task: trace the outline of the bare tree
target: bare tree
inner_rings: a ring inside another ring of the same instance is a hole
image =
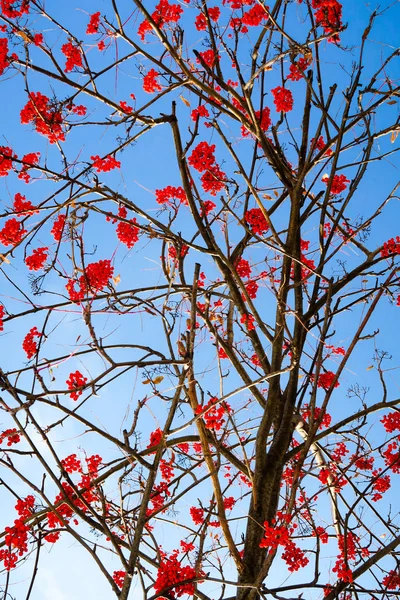
[[[0,544],[3,598],[11,598],[18,572],[31,573],[23,594],[30,599],[49,550],[67,536],[80,545],[102,573],[106,590],[121,599],[144,597],[255,600],[261,598],[385,598],[399,594],[398,548],[400,537],[394,478],[400,473],[400,419],[396,361],[389,363],[399,296],[398,260],[400,241],[394,203],[398,200],[397,161],[399,122],[398,50],[391,38],[399,11],[398,2],[375,8],[360,6],[358,20],[336,0],[275,1],[270,7],[260,0],[125,2],[110,0],[92,15],[90,2],[60,7],[35,0],[1,0],[0,72],[7,115],[0,155],[2,177],[0,327],[2,331],[0,463],[4,526]]]

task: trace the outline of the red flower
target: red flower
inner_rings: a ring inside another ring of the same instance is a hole
[[[29,495],[24,499],[18,499],[15,508],[19,516],[24,519],[28,518],[33,512],[35,503],[35,499],[33,495]]]
[[[238,275],[243,278],[244,277],[248,277],[252,274],[252,270],[248,261],[242,258],[240,258],[236,263],[235,267]]]
[[[75,372],[70,374],[69,379],[67,379],[66,384],[69,390],[73,390],[69,397],[76,402],[81,395],[82,395],[83,391],[81,388],[86,384],[88,378],[84,377],[78,370]]]
[[[62,53],[67,57],[67,59],[64,71],[67,73],[72,71],[76,67],[80,68],[83,67],[82,58],[82,52],[80,48],[75,46],[70,42],[63,45],[61,49]]]
[[[330,42],[334,41],[339,42],[340,40],[339,36],[336,32],[342,28],[342,5],[336,0],[313,0],[312,5],[315,10],[315,18],[316,24],[324,28],[325,33],[328,34],[335,34],[327,40]]]
[[[143,90],[148,93],[154,93],[158,91],[162,91],[162,86],[158,83],[157,78],[160,74],[154,69],[152,69],[143,77]]]
[[[86,267],[85,272],[77,281],[70,279],[67,284],[66,288],[69,294],[70,298],[73,302],[78,302],[84,298],[88,293],[96,294],[96,292],[101,290],[108,285],[109,280],[112,276],[115,268],[111,266],[111,261],[107,259],[90,264]],[[75,286],[76,282],[79,286],[79,290],[75,291]]]
[[[278,86],[270,91],[274,94],[274,102],[277,112],[290,112],[293,108],[293,97],[291,91],[281,86]]]
[[[121,163],[111,156],[108,156],[102,159],[99,155],[95,155],[90,157],[93,162],[92,166],[96,169],[97,173],[102,172],[108,172],[116,168],[121,168]]]
[[[25,257],[25,263],[28,267],[28,269],[32,271],[36,271],[42,269],[46,261],[48,256],[47,252],[48,248],[46,247],[41,247],[33,250],[33,255]]]

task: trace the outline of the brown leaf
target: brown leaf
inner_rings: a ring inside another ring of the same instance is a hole
[[[183,103],[188,107],[190,107],[191,106],[189,101],[181,95],[179,96]]]

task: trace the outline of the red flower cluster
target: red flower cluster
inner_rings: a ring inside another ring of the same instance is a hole
[[[118,223],[116,231],[118,239],[130,249],[135,245],[139,238],[138,237],[139,230],[136,225],[136,219],[134,218],[129,221],[130,222],[121,221]],[[124,207],[120,207],[118,211],[118,216],[126,220],[127,214],[127,209]]]
[[[6,438],[7,438],[7,446],[10,446],[14,444],[19,443],[21,439],[19,433],[16,428],[11,428],[13,429],[8,429],[3,431],[0,435],[0,443],[1,445]]]
[[[11,218],[6,221],[3,227],[0,231],[0,242],[5,246],[14,246],[22,241],[23,238],[27,231],[23,226],[21,222],[14,218]]]
[[[0,5],[2,14],[7,17],[12,18],[16,18],[28,13],[29,11],[29,0],[1,0]]]
[[[7,176],[9,172],[13,167],[13,159],[17,158],[17,155],[13,153],[12,149],[9,147],[0,146],[0,177]]]
[[[47,250],[48,252],[48,247],[39,247],[41,248],[34,249],[32,255],[25,258],[25,264],[27,265],[28,269],[32,271],[36,271],[42,269],[47,259],[48,255]]]
[[[69,294],[70,298],[73,302],[78,302],[84,298],[87,294],[91,293],[93,294],[107,286],[109,279],[113,276],[114,269],[111,265],[111,261],[107,259],[90,264],[86,267],[85,272],[79,279],[77,282],[72,279],[68,281],[66,288]],[[78,283],[80,289],[76,292],[75,288],[75,283]]]
[[[182,566],[177,557],[176,552],[169,557],[165,557],[160,563],[154,587],[155,592],[158,593],[168,589],[168,594],[173,598],[178,597],[178,598],[185,594],[193,596],[194,594],[194,583],[190,580],[194,580],[197,576],[196,571],[192,566]]]
[[[60,109],[54,103],[50,102],[49,98],[39,92],[31,92],[29,95],[29,100],[20,113],[21,124],[26,124],[33,123],[37,132],[47,137],[52,144],[58,141],[65,141],[65,135],[62,129],[63,117]]]
[[[246,12],[244,12],[241,20],[242,24],[249,26],[259,26],[262,22],[264,20],[269,18],[268,11],[267,13],[268,7],[257,3],[251,9]]]
[[[25,337],[22,344],[23,349],[26,353],[28,359],[31,359],[37,352],[37,343],[35,340],[36,336],[40,338],[42,334],[38,332],[37,327],[32,327],[28,333]]]
[[[67,59],[64,71],[67,73],[72,71],[76,67],[81,68],[83,67],[82,58],[82,52],[80,48],[73,45],[70,41],[62,46],[61,51],[65,55]]]
[[[78,370],[75,372],[70,374],[69,379],[67,379],[66,384],[69,390],[73,390],[69,397],[76,402],[81,395],[82,395],[83,391],[82,387],[86,384],[88,378],[84,377]]]
[[[289,70],[289,74],[286,78],[293,81],[300,81],[304,76],[304,72],[311,63],[312,59],[311,58],[301,57],[298,61],[291,64]]]
[[[179,186],[177,187],[171,186],[167,186],[162,189],[156,189],[155,193],[156,197],[156,202],[159,204],[166,204],[170,206],[175,206],[175,200],[179,203],[186,205],[188,204],[187,196],[183,188]],[[174,200],[172,203],[171,200]]]
[[[126,572],[121,570],[119,571],[114,571],[113,575],[112,577],[118,588],[119,586],[120,590],[123,586],[123,584],[126,573]]]
[[[102,159],[99,155],[95,155],[90,157],[93,162],[93,168],[96,168],[97,173],[102,172],[108,172],[116,168],[121,168],[121,163],[111,156],[108,156]]]
[[[334,34],[327,40],[330,42],[334,41],[339,43],[340,39],[338,33],[342,27],[342,5],[336,0],[312,0],[312,5],[315,11],[314,15],[316,24],[324,28],[324,32],[327,34]]]
[[[281,86],[277,86],[277,87],[271,90],[274,97],[274,102],[277,112],[290,112],[293,108],[293,97],[291,91]]]
[[[216,406],[218,399],[213,396],[206,405],[198,405],[195,411],[195,415],[201,415],[204,419],[206,428],[211,430],[218,431],[222,428],[225,423],[224,415],[231,412],[231,408],[228,403],[222,402]]]
[[[183,11],[179,4],[171,4],[166,0],[160,0],[159,4],[155,7],[155,11],[151,15],[156,24],[162,29],[165,24],[177,22],[179,21]],[[139,25],[138,34],[143,42],[146,34],[152,31],[152,27],[149,22],[144,21]]]
[[[338,195],[347,188],[347,184],[351,181],[347,179],[345,175],[341,174],[342,175],[334,175],[330,191],[330,195]],[[328,185],[329,180],[329,176],[325,175],[321,180]]]
[[[162,91],[162,87],[157,80],[157,78],[160,74],[154,69],[150,69],[150,71],[144,76],[143,81],[143,90],[148,93],[154,93],[158,91]]]
[[[250,227],[253,232],[258,235],[262,235],[264,233],[269,230],[269,225],[262,212],[260,208],[255,208],[248,210],[245,214],[245,220]]]
[[[394,238],[389,239],[388,241],[383,244],[383,247],[381,251],[381,256],[384,257],[388,257],[391,255],[396,254],[400,254],[400,236],[396,236],[396,240],[394,240]]]
[[[94,34],[98,33],[99,26],[100,22],[100,11],[98,11],[90,16],[90,20],[86,30],[86,34]]]
[[[381,419],[381,423],[383,423],[385,430],[389,433],[391,433],[398,430],[400,431],[400,412],[392,412],[382,417],[384,418]]]
[[[8,42],[7,38],[0,38],[0,77],[4,72],[5,70],[9,65],[10,64],[7,58],[8,54]]]

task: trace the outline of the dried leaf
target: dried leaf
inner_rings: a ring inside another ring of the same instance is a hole
[[[369,365],[371,366],[368,366],[366,370],[368,371],[374,369],[374,365]]]
[[[0,258],[2,261],[3,262],[8,263],[6,264],[11,264],[10,260],[2,254],[0,254]]]
[[[156,377],[152,380],[152,383],[156,385],[162,382],[164,378],[165,377],[161,375]]]
[[[183,103],[188,107],[190,107],[191,106],[189,101],[181,95],[179,96]]]
[[[147,380],[143,380],[142,383],[144,385],[150,384],[151,383],[151,379],[145,379]]]
[[[395,100],[390,100],[392,101],[388,101],[387,104],[388,105],[393,105],[397,103],[397,101]]]
[[[264,194],[261,196],[265,199],[269,200],[273,200],[273,199],[270,195],[266,194]]]
[[[274,194],[277,198],[279,195],[278,191],[274,190]]]
[[[114,283],[114,285],[118,285],[119,284],[121,279],[120,275],[118,275],[112,278]]]
[[[392,131],[391,136],[391,143],[394,143],[397,138],[399,132],[397,131]]]

